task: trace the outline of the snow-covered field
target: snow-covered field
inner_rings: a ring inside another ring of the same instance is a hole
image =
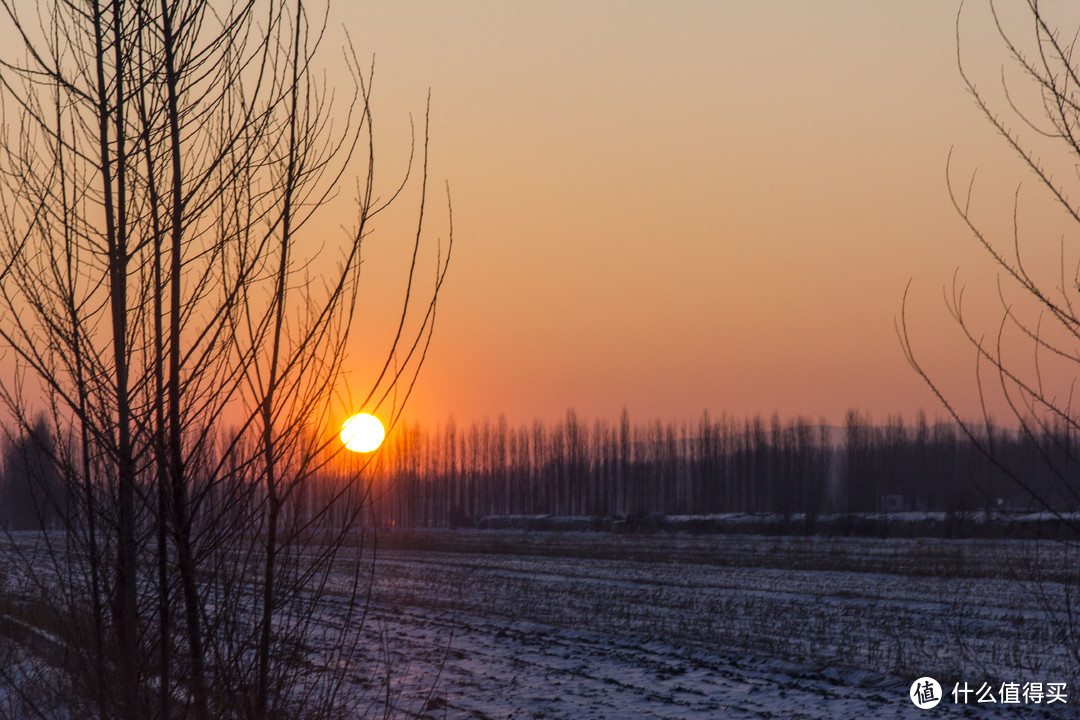
[[[379,532],[376,553],[368,542],[360,561],[371,600],[349,669],[350,683],[366,717],[507,719],[546,718],[904,718],[947,717],[1072,718],[1080,705],[1075,640],[1080,632],[1069,612],[1069,596],[1080,590],[1076,550],[1061,544],[1010,540],[944,540],[750,536],[620,535],[601,532],[444,531]],[[908,697],[913,680],[932,676],[941,683],[944,700],[935,709],[919,710]],[[346,598],[330,592],[318,621],[334,628],[345,608]],[[337,583],[352,582],[353,561],[342,561]],[[1064,683],[1065,703],[1051,701],[1051,684]],[[970,688],[966,704],[954,702],[953,689]],[[319,656],[318,633],[308,651]]]
[[[375,561],[374,604],[361,643],[380,650],[358,669],[380,711],[388,685],[399,713],[434,718],[817,718],[1002,716],[1063,718],[1076,716],[1075,668],[1059,624],[1070,579],[1069,552],[1061,546],[1007,541],[890,540],[817,538],[618,536],[588,533],[445,532],[382,534]],[[1003,684],[1065,683],[1068,703],[999,702]],[[929,674],[942,684],[945,701],[932,710],[919,710],[907,696],[912,681]],[[967,704],[953,702],[955,684],[972,689]],[[976,702],[984,682],[997,703]],[[1028,582],[1033,567],[1050,580]]]

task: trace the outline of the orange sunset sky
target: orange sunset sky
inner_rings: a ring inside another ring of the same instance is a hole
[[[335,10],[329,22],[346,26],[361,58],[375,57],[375,124],[379,169],[387,189],[406,164],[409,112],[421,127],[426,93],[431,87],[431,188],[424,277],[433,273],[435,239],[446,236],[445,180],[452,189],[456,245],[432,349],[407,416],[433,426],[452,414],[461,423],[505,414],[510,422],[557,419],[571,406],[583,417],[616,418],[624,406],[638,420],[780,412],[840,423],[847,408],[862,409],[881,421],[889,413],[941,415],[939,403],[907,364],[893,326],[910,279],[908,321],[919,355],[965,413],[977,412],[973,355],[948,317],[942,294],[957,270],[974,314],[992,334],[1000,318],[992,267],[949,202],[945,168],[951,147],[953,176],[962,189],[977,169],[973,207],[989,232],[1010,243],[1013,193],[1022,180],[1021,231],[1034,258],[1052,270],[1073,230],[1055,220],[1031,177],[980,114],[957,69],[957,3],[928,0],[896,2],[774,0],[762,2],[371,2]],[[390,330],[381,317],[400,298],[404,269],[400,252],[413,226],[415,191],[377,224],[365,265],[364,322],[358,324],[350,389],[355,397],[370,372],[370,352]],[[973,79],[993,98],[1000,98],[1002,66],[1010,67],[984,2],[969,2],[960,17],[961,56]],[[1007,9],[1002,20],[1019,37],[1028,38],[1030,21]],[[1076,11],[1048,3],[1065,28],[1080,27]],[[335,83],[336,50],[328,40],[328,78]]]

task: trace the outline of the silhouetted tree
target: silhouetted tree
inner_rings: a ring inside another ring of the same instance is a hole
[[[67,510],[66,488],[61,482],[54,462],[55,445],[45,417],[40,415],[30,427],[15,437],[6,438],[0,472],[0,523],[6,528],[13,530],[29,530],[52,529],[60,526]]]
[[[307,655],[335,562],[370,495],[356,485],[359,470],[335,486],[322,481],[336,470],[333,423],[343,412],[339,382],[357,297],[362,244],[378,211],[369,92],[371,79],[346,51],[355,86],[330,93],[312,66],[326,17],[300,0],[54,2],[29,11],[12,0],[0,0],[16,51],[0,61],[0,99],[5,110],[0,169],[0,337],[18,363],[14,375],[0,379],[0,396],[17,426],[29,432],[37,408],[49,408],[53,447],[45,452],[62,485],[64,538],[45,538],[45,554],[16,543],[10,549],[37,594],[6,598],[6,606],[55,618],[57,649],[26,648],[28,662],[0,667],[0,677],[30,704],[29,684],[55,691],[41,702],[52,715],[107,718],[321,717],[335,713],[359,610],[353,601],[316,659]],[[422,192],[405,298],[396,334],[361,406],[382,407],[393,423],[390,391],[400,384],[405,398],[426,353],[449,252],[437,259],[433,291],[415,313],[415,282],[425,200]],[[355,227],[338,234],[304,235],[316,212],[357,175]],[[299,541],[318,537],[317,550]],[[422,185],[426,188],[426,133]]]
[[[1026,493],[1037,506],[1080,530],[1074,519],[1059,513],[1080,507],[1080,492],[1075,457],[1078,414],[1071,398],[1080,356],[1080,318],[1075,298],[1078,285],[1076,252],[1057,235],[1031,240],[1025,236],[1024,194],[1018,189],[1013,197],[1013,223],[1001,230],[983,224],[973,208],[974,177],[961,188],[955,186],[951,166],[947,172],[949,195],[957,212],[980,247],[998,268],[1000,307],[996,329],[981,329],[965,307],[963,290],[954,281],[947,308],[976,356],[975,373],[985,412],[975,422],[961,416],[949,398],[949,393],[920,362],[908,326],[906,309],[902,309],[896,328],[909,362],[932,389],[970,442],[978,446],[997,470]],[[1037,0],[1026,0],[1015,8],[1026,18],[1014,26],[994,5],[986,6],[1010,65],[993,77],[1004,85],[1004,96],[995,95],[977,82],[964,52],[963,13],[957,19],[958,54],[961,77],[983,115],[1030,171],[1031,178],[1067,224],[1080,227],[1074,168],[1080,157],[1080,64],[1076,62],[1074,34],[1058,28],[1046,7]],[[1011,462],[1008,438],[1002,437],[988,411],[990,386],[999,389],[1025,446],[1042,449],[1038,470]],[[990,492],[984,483],[992,473],[978,472],[965,491],[976,497]],[[1051,267],[1033,257],[1049,249],[1059,261]],[[1050,215],[1043,209],[1036,211],[1042,220]]]
[[[957,279],[946,296],[948,309],[975,356],[974,372],[983,414],[973,421],[960,416],[949,389],[921,361],[908,326],[906,294],[896,329],[910,364],[939,398],[969,442],[955,449],[968,474],[967,483],[948,485],[950,518],[969,507],[993,508],[1007,484],[1020,489],[1032,508],[1053,515],[1074,539],[1080,531],[1074,510],[1080,507],[1080,480],[1076,460],[1080,416],[1073,401],[1080,362],[1080,315],[1077,304],[1079,258],[1072,235],[1080,226],[1076,168],[1080,155],[1080,66],[1076,56],[1078,27],[1061,28],[1053,13],[1075,8],[1027,0],[1013,4],[971,4],[972,12],[987,12],[997,35],[995,44],[1006,56],[1001,68],[992,68],[993,87],[1002,87],[1000,94],[977,80],[979,70],[967,62],[964,8],[957,18],[958,62],[962,79],[981,113],[1025,167],[1041,206],[1035,206],[1027,189],[1018,187],[1012,197],[1012,218],[995,226],[977,211],[974,173],[957,185],[949,162],[946,171],[951,202],[985,255],[996,265],[999,305],[988,328],[972,310]],[[1080,635],[1077,631],[1075,593],[1039,590],[1056,635],[1074,658],[1080,658]],[[1009,411],[1008,429],[995,424],[988,408],[1003,400]],[[980,58],[990,45],[979,39]],[[1059,220],[1064,229],[1046,230]],[[980,455],[968,451],[973,445]]]

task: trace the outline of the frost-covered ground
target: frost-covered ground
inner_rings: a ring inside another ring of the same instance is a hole
[[[349,669],[351,692],[366,717],[506,719],[549,718],[908,718],[944,717],[1069,718],[1080,716],[1077,652],[1067,639],[1080,637],[1080,628],[1069,614],[1071,594],[1080,591],[1076,550],[1059,543],[1006,540],[943,540],[806,537],[635,535],[472,530],[380,532],[374,555],[369,541],[360,559],[371,600]],[[1067,703],[1001,702],[1002,685],[1066,683]],[[346,611],[346,590],[357,569],[343,560],[318,621],[333,629]],[[930,711],[914,707],[908,696],[912,680],[925,675],[935,677],[944,688],[945,702]],[[953,703],[952,690],[957,683],[972,690],[966,705]],[[983,684],[998,703],[977,703]],[[317,632],[308,652],[321,655]]]
[[[979,704],[974,691],[965,705],[952,702],[955,682],[977,691],[986,683],[998,701],[1002,683],[1067,683],[1066,694],[1076,690],[1074,671],[1055,611],[1063,609],[1069,569],[1066,549],[1023,542],[733,537],[624,537],[586,533],[487,533],[451,531],[382,535],[375,562],[375,601],[360,643],[382,650],[357,665],[357,678],[365,678],[376,710],[381,708],[388,682],[399,713],[434,718],[678,718],[1049,717],[1074,717],[1080,695],[1066,703]],[[945,701],[933,710],[918,710],[907,696],[913,679],[930,674],[944,685]],[[1032,567],[1051,579],[1033,584],[1026,579]]]

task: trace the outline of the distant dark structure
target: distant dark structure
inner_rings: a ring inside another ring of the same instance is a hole
[[[15,531],[56,529],[60,525],[67,506],[66,492],[54,464],[54,440],[43,417],[37,419],[34,426],[11,441],[4,447],[0,469],[0,527]]]

